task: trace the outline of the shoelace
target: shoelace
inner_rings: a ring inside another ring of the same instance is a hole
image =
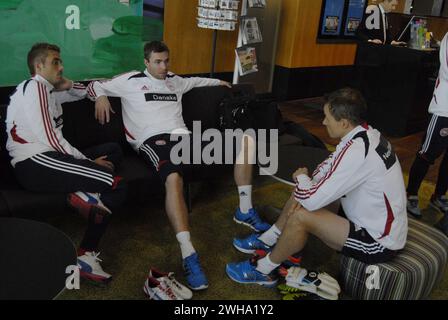
[[[158,287],[161,291],[166,293],[169,297],[170,298],[174,300],[177,300],[177,297],[169,286],[165,284],[165,286],[163,286],[160,282],[158,286]]]
[[[180,290],[182,290],[182,288],[175,278],[174,279],[174,274],[169,274],[167,277],[168,280],[170,284],[172,284]]]
[[[195,274],[202,273],[202,270],[200,265],[198,261],[195,263],[196,261],[191,260],[186,262],[186,271],[189,273]]]
[[[99,258],[98,258],[100,254],[100,252],[96,253],[97,252],[91,252],[91,255],[87,255],[89,258],[93,260],[92,263],[93,263],[98,266],[99,266],[99,262],[101,262],[103,261]]]

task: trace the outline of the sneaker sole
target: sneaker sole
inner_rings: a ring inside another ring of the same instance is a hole
[[[81,271],[80,274],[81,279],[82,279],[86,281],[91,284],[101,287],[105,287],[106,286],[112,281],[113,277],[107,278],[100,278],[99,276],[95,276]]]
[[[198,287],[196,287],[196,288],[189,285],[188,286],[191,290],[198,291],[207,289],[209,287],[208,283],[207,285],[202,285]]]
[[[238,220],[234,217],[233,220],[238,224],[246,226],[250,228],[256,232],[258,232],[256,233],[263,232],[259,230],[252,226],[251,224]]]
[[[239,280],[234,278],[228,273],[227,269],[226,268],[226,273],[229,278],[234,281],[241,284],[255,284],[263,286],[263,287],[272,288],[276,286],[278,282],[277,280],[273,282],[259,281],[254,281],[248,282]]]
[[[149,288],[145,285],[143,288],[143,290],[146,296],[151,300],[162,300],[158,295],[157,297],[157,293],[156,295],[151,288]]]
[[[243,253],[250,254],[254,254],[256,251],[256,249],[251,250],[242,248],[237,246],[234,242],[233,245],[238,251],[239,251]]]

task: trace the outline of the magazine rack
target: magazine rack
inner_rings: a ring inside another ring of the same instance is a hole
[[[281,9],[281,0],[241,0],[241,11],[236,53],[233,81],[234,84],[238,84],[243,77],[245,83],[251,83],[255,87],[256,93],[261,94],[272,92],[272,88],[276,54],[278,33]],[[240,61],[242,57],[245,61]]]

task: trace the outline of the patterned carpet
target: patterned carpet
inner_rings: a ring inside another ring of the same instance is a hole
[[[103,268],[114,275],[114,279],[105,289],[85,282],[81,282],[81,290],[64,292],[58,299],[145,299],[142,289],[147,272],[151,266],[166,271],[175,271],[177,279],[184,283],[180,261],[180,253],[177,242],[163,210],[163,199],[154,199],[151,207],[130,206],[121,212],[117,212],[111,225],[102,243],[103,250],[101,254]],[[241,285],[230,280],[225,273],[225,263],[246,259],[248,256],[235,250],[232,245],[232,238],[247,236],[251,230],[233,223],[232,214],[237,204],[238,198],[233,183],[229,177],[229,181],[224,181],[194,185],[193,190],[194,201],[191,217],[192,240],[199,254],[211,286],[203,292],[195,293],[193,299],[202,300],[227,300],[231,299],[254,300],[277,300],[282,297],[276,289],[268,289],[255,285]],[[318,240],[311,237],[304,254],[304,268],[325,271],[334,277],[338,277],[339,255],[326,247]],[[275,182],[269,178],[257,178],[253,197],[255,203],[262,208],[268,204],[280,208],[290,195],[291,187]],[[84,221],[73,215],[55,218],[50,222],[72,237],[75,243],[79,242],[84,225]],[[448,271],[443,281],[434,291],[430,299],[448,299]],[[424,182],[420,194],[422,207],[426,208],[434,186]],[[430,209],[425,209],[423,221],[434,224],[441,215]],[[276,217],[266,210],[260,210],[267,220],[273,221]]]

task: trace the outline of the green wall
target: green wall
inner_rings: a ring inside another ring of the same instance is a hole
[[[27,54],[32,45],[37,42],[47,42],[57,44],[61,49],[61,55],[64,62],[64,72],[67,77],[78,81],[99,78],[108,78],[127,71],[143,68],[143,48],[144,42],[163,38],[163,25],[161,21],[142,16],[143,0],[130,0],[130,5],[121,4],[118,0],[0,0],[0,86],[13,86],[30,77],[27,66],[26,59]]]

